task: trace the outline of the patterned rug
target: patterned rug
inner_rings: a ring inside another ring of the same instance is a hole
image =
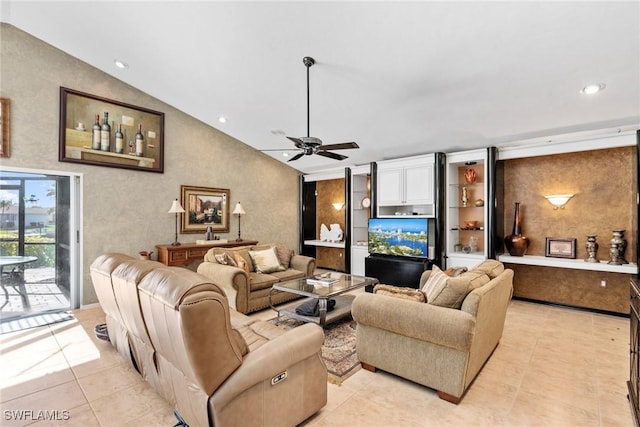
[[[339,385],[354,373],[360,369],[360,364],[356,352],[356,322],[349,317],[332,324],[327,325],[324,329],[325,337],[325,341],[322,347],[322,356],[329,374],[329,382]],[[282,315],[278,326],[286,330],[292,329],[303,324],[303,322]],[[271,319],[270,322],[275,324],[275,319]]]

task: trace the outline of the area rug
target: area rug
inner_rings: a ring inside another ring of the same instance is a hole
[[[360,369],[360,363],[357,357],[356,350],[356,323],[350,316],[341,321],[327,325],[324,329],[325,339],[322,349],[322,356],[329,374],[329,382],[339,385],[353,374]],[[303,324],[303,322],[282,315],[278,326],[286,330],[292,329]],[[274,324],[276,323],[276,318],[269,321]]]

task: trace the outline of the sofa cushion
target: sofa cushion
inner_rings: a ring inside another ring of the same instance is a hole
[[[230,257],[237,261],[236,255],[240,255],[246,262],[249,267],[249,271],[255,271],[251,258],[249,254],[249,250],[253,248],[250,246],[241,246],[243,247],[225,248],[214,248],[209,251],[213,253],[215,260],[215,255],[223,253],[227,253]]]
[[[438,266],[434,265],[431,270],[426,281],[421,289],[425,294],[428,302],[434,299],[436,295],[440,294],[442,290],[446,284],[446,282],[449,277]]]
[[[276,244],[274,247],[276,254],[281,265],[286,269],[290,267],[290,261],[294,254],[294,251],[281,244]]]
[[[504,265],[500,261],[489,259],[487,259],[477,266],[472,269],[474,270],[481,271],[488,275],[491,280],[495,278],[504,271]]]
[[[257,273],[271,273],[277,271],[282,271],[286,269],[280,264],[275,249],[272,247],[266,250],[254,251],[249,250],[249,254],[252,260],[254,266]]]
[[[270,288],[275,283],[279,282],[279,280],[276,276],[269,274],[253,272],[249,274],[250,278],[250,291],[253,292],[258,290]]]
[[[270,273],[270,275],[276,277],[281,281],[293,280],[294,279],[301,278],[305,277],[305,273],[301,271],[292,268],[288,268],[287,270]]]
[[[431,298],[427,294],[427,302],[430,304],[450,308],[459,309],[466,296],[475,289],[482,286],[491,280],[483,271],[468,271],[456,277],[450,277],[445,281],[445,285],[439,288],[439,292],[433,292]]]
[[[251,269],[248,262],[247,262],[241,254],[237,253],[234,254],[234,255],[236,266],[244,270],[247,274],[251,274]]]
[[[223,253],[214,255],[215,260],[220,264],[233,266],[237,268],[237,264],[236,262],[227,252],[223,252]]]
[[[426,298],[424,293],[420,290],[404,287],[399,287],[391,285],[379,284],[374,287],[373,293],[376,294],[384,295],[393,297],[422,303],[426,302]]]

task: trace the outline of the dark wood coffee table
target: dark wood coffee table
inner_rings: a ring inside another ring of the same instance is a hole
[[[314,322],[323,327],[328,324],[351,314],[351,306],[354,295],[342,295],[348,292],[365,286],[378,284],[378,280],[374,278],[337,273],[331,273],[331,276],[337,278],[337,282],[330,285],[316,285],[307,283],[306,278],[282,282],[274,285],[269,294],[269,301],[271,308],[277,312],[276,324],[282,314],[304,322]],[[307,297],[306,299],[298,300],[281,307],[273,307],[271,296],[278,292],[287,292]],[[318,299],[319,316],[304,316],[296,313],[296,307],[311,299]],[[336,299],[336,305],[332,311],[327,312],[327,303],[328,299]]]

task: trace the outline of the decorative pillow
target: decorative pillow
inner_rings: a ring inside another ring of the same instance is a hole
[[[435,296],[441,293],[443,288],[444,288],[449,277],[438,266],[434,265],[429,276],[427,280],[424,284],[421,289],[424,293],[427,299],[428,304],[433,300]]]
[[[237,267],[237,264],[234,259],[229,256],[228,253],[224,252],[225,253],[215,254],[214,256],[216,260],[219,264],[228,265],[235,267]]]
[[[463,273],[468,271],[468,268],[463,266],[458,266],[460,267],[450,267],[445,270],[445,274],[446,274],[451,277],[455,277]]]
[[[251,271],[249,264],[246,261],[242,255],[238,253],[234,253],[235,261],[237,265],[237,267],[241,268],[249,275]]]
[[[270,249],[258,251],[249,251],[249,254],[255,267],[256,273],[270,273],[278,271],[283,271],[286,269],[282,266],[281,266],[277,256],[274,248],[270,248]]]
[[[489,282],[490,278],[481,271],[470,271],[455,277],[451,277],[446,280],[444,285],[438,291],[431,294],[431,298],[428,294],[427,296],[429,304],[450,308],[459,309],[467,295],[473,290]]]
[[[280,264],[287,270],[290,266],[290,261],[294,254],[294,251],[280,244],[274,246],[278,260]]]
[[[385,295],[402,299],[404,299],[421,303],[425,303],[426,299],[425,294],[420,290],[404,287],[398,287],[390,285],[379,284],[374,287],[373,293],[376,294]]]
[[[489,259],[487,259],[477,266],[472,269],[474,270],[481,271],[488,275],[490,279],[493,279],[503,272],[504,272],[504,265],[500,261]]]

